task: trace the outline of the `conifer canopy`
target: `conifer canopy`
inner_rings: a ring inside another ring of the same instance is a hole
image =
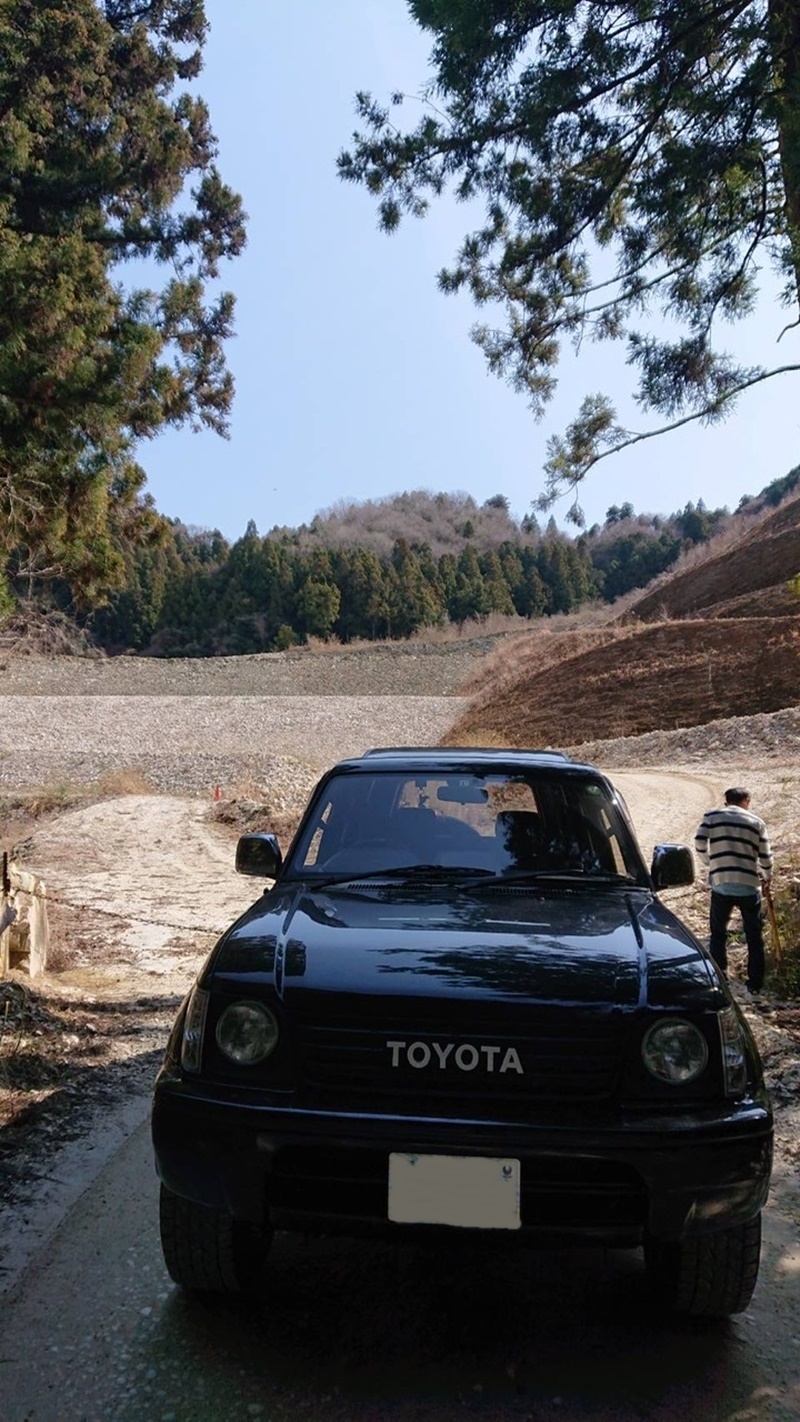
[[[720,326],[750,314],[757,299],[759,269],[776,269],[788,313],[780,325],[796,324],[800,270],[800,3],[796,0],[603,0],[409,0],[413,17],[432,37],[432,77],[415,127],[398,127],[401,93],[387,107],[365,92],[356,96],[361,128],[338,160],[341,177],[363,184],[378,200],[380,224],[391,232],[405,214],[421,215],[448,188],[483,214],[438,282],[445,293],[465,288],[489,315],[473,332],[492,369],[525,394],[537,418],[551,399],[562,344],[590,339],[620,341],[637,379],[635,395],[642,410],[658,417],[659,427],[639,433],[624,429],[605,394],[588,394],[566,432],[549,440],[542,508],[572,489],[602,456],[689,420],[721,420],[747,386],[799,366],[749,367],[724,352]],[[571,516],[583,520],[576,500]]]
[[[207,288],[219,275],[221,260],[240,253],[246,237],[240,198],[224,185],[216,166],[216,145],[206,105],[189,84],[198,75],[207,27],[202,0],[5,0],[0,12],[0,568],[5,557],[8,585],[38,587],[49,578],[65,580],[78,601],[94,601],[124,576],[119,537],[144,536],[158,525],[150,500],[140,494],[145,476],[133,457],[137,444],[169,425],[205,426],[225,434],[233,390],[222,347],[232,328],[233,297]]]

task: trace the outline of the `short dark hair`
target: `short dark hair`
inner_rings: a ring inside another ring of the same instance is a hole
[[[742,787],[733,787],[725,791],[725,800],[726,804],[740,805],[751,798],[748,790]]]

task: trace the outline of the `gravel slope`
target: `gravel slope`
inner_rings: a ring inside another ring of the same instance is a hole
[[[436,643],[411,642],[370,644],[349,647],[293,649],[286,652],[213,658],[62,657],[12,656],[0,664],[0,689],[4,695],[196,696],[365,695],[453,695],[502,638],[501,634]]]
[[[18,656],[0,665],[0,790],[30,789],[65,781],[88,785],[119,771],[134,771],[155,791],[182,794],[208,794],[219,784],[223,796],[249,791],[285,810],[301,806],[321,770],[337,760],[380,744],[436,744],[467,705],[456,693],[499,639],[489,636],[444,643],[386,644],[207,659],[164,659]]]
[[[407,643],[293,650],[281,653],[209,659],[168,659],[17,656],[0,665],[0,790],[30,789],[65,782],[92,784],[121,770],[138,772],[142,786],[164,793],[207,795],[219,784],[223,796],[250,793],[283,811],[301,807],[321,768],[377,744],[430,744],[442,739],[467,707],[460,692],[502,638],[497,635],[438,643]],[[574,756],[609,769],[652,766],[729,767],[740,774],[774,776],[778,766],[800,766],[800,707],[616,740],[588,741],[567,748]],[[562,745],[555,726],[551,744]]]
[[[0,788],[16,789],[50,785],[64,780],[91,784],[115,771],[134,770],[156,791],[183,794],[207,794],[218,784],[225,796],[249,789],[261,795],[279,790],[283,809],[295,801],[302,804],[321,770],[335,761],[379,745],[434,744],[452,724],[464,703],[460,698],[444,696],[356,695],[234,696],[209,694],[199,695],[0,695]]]

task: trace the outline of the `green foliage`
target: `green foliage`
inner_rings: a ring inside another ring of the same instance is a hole
[[[13,614],[15,607],[15,599],[7,578],[4,573],[0,570],[0,628],[6,623]]]
[[[473,331],[491,369],[524,394],[538,419],[552,396],[562,347],[589,339],[624,343],[640,407],[667,420],[662,429],[636,435],[621,426],[606,396],[588,393],[565,433],[550,440],[540,507],[548,507],[606,454],[692,419],[714,422],[725,415],[745,388],[775,373],[737,363],[716,348],[720,323],[748,316],[756,301],[759,269],[770,265],[780,273],[785,299],[797,305],[800,267],[800,5],[797,0],[707,3],[703,0],[633,0],[587,5],[574,0],[515,0],[514,4],[473,0],[410,0],[411,13],[432,39],[432,77],[422,97],[423,117],[405,131],[399,124],[400,94],[386,108],[366,92],[356,96],[361,129],[338,161],[341,177],[365,186],[377,199],[381,226],[392,232],[405,214],[420,216],[449,188],[462,202],[483,203],[483,222],[465,237],[453,265],[438,277],[442,292],[468,290],[478,307],[492,307],[492,318]],[[670,335],[652,335],[653,316],[668,318]]]
[[[275,639],[275,650],[278,651],[286,650],[297,643],[298,639],[293,629],[286,624],[282,624],[277,631]]]
[[[147,541],[159,520],[141,493],[145,476],[131,455],[137,443],[168,425],[208,426],[225,434],[233,387],[222,345],[231,330],[233,299],[226,292],[208,299],[206,286],[218,276],[220,259],[238,254],[245,241],[239,198],[223,185],[215,166],[216,145],[203,101],[176,87],[197,74],[206,27],[202,0],[145,0],[135,5],[118,0],[6,0],[0,12],[0,553],[9,555],[15,584],[29,593],[56,579],[66,583],[78,605],[91,606],[126,579],[126,545],[137,530]],[[161,291],[122,285],[122,265],[137,257],[164,266],[168,274]]]
[[[331,531],[322,515],[315,522],[316,531],[279,529],[262,538],[253,522],[231,548],[217,531],[199,531],[161,519],[147,542],[136,536],[125,545],[126,583],[90,621],[96,640],[109,651],[145,651],[152,655],[225,655],[281,650],[316,637],[341,641],[407,638],[422,629],[449,622],[460,625],[497,613],[529,619],[573,611],[598,598],[608,602],[648,583],[696,542],[704,543],[734,517],[724,509],[708,510],[700,499],[676,513],[662,516],[636,515],[631,504],[610,507],[605,523],[574,539],[561,532],[552,518],[544,534],[524,521],[495,548],[495,524],[481,524],[482,538],[463,538],[459,551],[434,554],[428,543],[397,536],[386,554],[357,544],[340,546],[341,510],[331,515]],[[443,517],[449,502],[463,512],[462,496],[441,495],[423,505],[428,510],[439,501]],[[365,536],[384,544],[386,529],[372,526]],[[347,524],[355,529],[354,509],[349,509]],[[396,512],[387,504],[384,510],[390,521]]]
[[[297,623],[303,637],[315,636],[328,640],[340,609],[341,598],[338,588],[332,583],[310,576],[304,580],[299,589],[295,603]]]
[[[786,495],[799,486],[800,482],[800,467],[795,467],[786,475],[770,482],[761,492],[758,500],[771,507],[777,507]]]
[[[682,543],[679,537],[666,533],[656,536],[642,529],[638,529],[598,544],[592,550],[592,561],[604,601],[610,602],[630,591],[644,586],[673,563],[682,551]]]

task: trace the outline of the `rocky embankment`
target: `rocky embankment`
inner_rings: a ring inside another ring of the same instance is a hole
[[[601,741],[588,741],[570,749],[572,754],[592,762],[599,761],[617,766],[663,766],[675,763],[690,764],[713,761],[759,765],[766,761],[794,763],[800,761],[800,706],[776,712],[716,720],[705,725],[646,733],[638,736]]]
[[[464,703],[455,693],[495,642],[489,637],[441,644],[399,644],[207,659],[162,659],[26,656],[7,659],[0,669],[0,789],[8,792],[62,784],[107,784],[124,775],[132,788],[176,794],[211,795],[219,785],[223,797],[248,796],[269,804],[278,814],[302,807],[321,770],[338,759],[377,745],[435,743],[459,715]]]
[[[499,639],[488,636],[451,642],[384,644],[350,648],[298,649],[273,654],[207,659],[169,659],[17,656],[0,664],[0,790],[10,792],[60,784],[110,782],[124,774],[132,788],[182,794],[245,796],[268,802],[277,813],[290,812],[303,805],[321,770],[334,761],[376,745],[436,743],[458,719],[467,702],[462,692]],[[632,737],[565,746],[555,723],[548,743],[604,768],[719,765],[764,771],[771,766],[800,764],[800,707]]]

